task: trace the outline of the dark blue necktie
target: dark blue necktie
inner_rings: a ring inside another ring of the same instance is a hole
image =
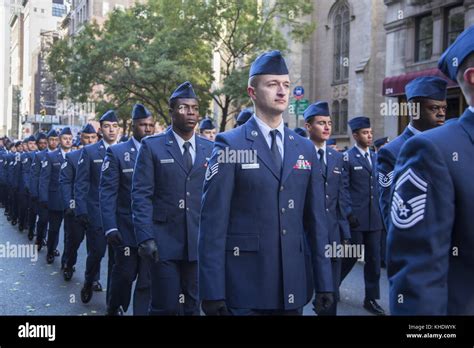
[[[271,151],[274,161],[276,168],[278,172],[281,172],[282,164],[282,158],[277,145],[277,137],[279,132],[277,129],[273,129],[275,130],[270,131],[271,139],[272,137],[271,147]]]
[[[185,142],[183,145],[183,147],[185,151],[183,152],[183,156],[185,167],[188,173],[189,173],[193,165],[192,161],[192,157],[190,151],[191,142]]]

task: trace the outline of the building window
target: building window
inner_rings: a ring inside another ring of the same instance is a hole
[[[340,120],[339,115],[339,101],[335,100],[332,104],[332,122],[333,126],[332,133],[335,135],[340,134],[339,125]]]
[[[433,31],[433,19],[431,15],[424,16],[417,18],[416,23],[416,42],[415,53],[416,51],[415,61],[420,61],[429,60],[432,55]]]
[[[446,10],[445,31],[445,49],[453,43],[457,37],[464,29],[464,6],[458,6],[456,7],[451,7]]]
[[[56,17],[63,17],[66,13],[66,6],[63,4],[53,3],[52,6],[52,15]]]
[[[339,6],[335,11],[333,20],[334,26],[334,56],[333,79],[333,83],[340,83],[348,81],[349,71],[349,45],[350,23],[350,15],[349,8],[345,2],[341,2]]]
[[[340,104],[340,115],[339,113],[340,124],[339,128],[340,134],[347,134],[347,130],[348,112],[348,101],[345,99],[343,99]]]

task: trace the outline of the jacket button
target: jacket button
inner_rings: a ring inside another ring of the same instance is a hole
[[[326,198],[329,199],[329,195],[326,195]]]
[[[186,207],[186,210],[189,211],[189,207]]]
[[[186,195],[189,196],[190,196],[190,192],[186,192]]]
[[[283,191],[284,190],[284,186],[280,186],[280,191]]]
[[[326,208],[326,212],[329,212],[329,210],[330,209]]]
[[[281,213],[285,213],[285,208],[282,208],[281,211]]]
[[[286,229],[283,229],[282,232],[283,235],[286,235],[287,232]]]

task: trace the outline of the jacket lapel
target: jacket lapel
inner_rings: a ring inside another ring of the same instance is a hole
[[[199,168],[202,167],[205,160],[204,153],[204,146],[199,136],[195,135],[196,150],[195,148],[196,154],[193,166],[189,174],[190,175]]]
[[[168,152],[169,152],[174,159],[180,166],[185,173],[186,173],[186,169],[184,165],[183,158],[183,156],[180,150],[176,139],[173,133],[171,128],[167,131],[166,135],[167,139],[166,143]]]
[[[298,151],[298,144],[293,134],[289,134],[289,129],[285,127],[284,155],[282,179],[281,182],[284,183],[292,171],[299,158]],[[305,159],[308,160],[310,159]]]
[[[106,150],[104,143],[104,142],[102,139],[98,144],[98,150],[99,156],[103,159],[105,158]]]
[[[327,174],[329,177],[331,172],[332,173],[334,169],[336,162],[336,160],[333,154],[333,150],[328,146],[326,146],[326,152],[327,170]]]
[[[371,169],[367,160],[360,152],[355,146],[353,148],[355,157],[364,168],[370,173],[372,172],[372,169]]]
[[[252,118],[243,125],[246,129],[246,138],[252,142],[251,149],[256,151],[257,155],[266,167],[270,170],[277,180],[280,180],[280,175],[277,171],[271,154],[270,149],[254,118]]]

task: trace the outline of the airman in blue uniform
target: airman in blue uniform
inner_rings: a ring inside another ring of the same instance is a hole
[[[213,142],[215,141],[216,131],[216,127],[214,123],[211,119],[206,117],[200,122],[199,127],[199,131],[200,135],[204,137]]]
[[[32,166],[30,182],[30,192],[33,200],[37,202],[38,212],[38,219],[36,225],[36,244],[39,252],[42,247],[46,245],[46,236],[48,224],[48,210],[46,206],[39,204],[39,187],[40,175],[43,162],[47,153],[52,152],[56,149],[59,141],[58,134],[55,129],[51,129],[46,136],[47,142],[47,149],[45,149],[36,153]],[[42,138],[40,135],[38,139]]]
[[[360,116],[349,120],[349,125],[352,131],[356,144],[344,154],[345,168],[348,174],[349,182],[349,209],[347,214],[351,232],[351,242],[356,246],[355,250],[360,250],[359,246],[364,249],[363,254],[365,261],[364,270],[365,290],[364,308],[375,315],[384,315],[385,313],[376,300],[380,298],[380,290],[379,285],[381,261],[381,232],[384,227],[378,204],[379,193],[377,183],[376,166],[376,155],[369,148],[372,144],[372,131],[369,117]],[[352,269],[356,262],[363,255],[355,255],[344,259],[342,263],[342,275],[342,281]]]
[[[74,186],[75,204],[75,213],[77,221],[86,229],[86,237],[88,241],[88,252],[86,264],[85,279],[83,287],[81,290],[81,299],[83,303],[87,303],[91,300],[93,293],[93,284],[100,270],[101,261],[104,256],[106,249],[106,241],[102,226],[102,222],[100,214],[99,195],[100,174],[107,148],[116,143],[119,131],[118,120],[115,111],[109,110],[99,119],[103,139],[95,144],[89,145],[84,147],[81,152],[81,156],[78,163],[76,179]]]
[[[443,54],[438,63],[438,68],[452,80],[457,81],[469,106],[458,119],[412,137],[402,147],[395,166],[387,244],[388,272],[390,287],[389,297],[391,313],[395,315],[474,315],[474,236],[472,224],[472,214],[474,210],[474,182],[470,176],[474,173],[474,25],[466,29]]]
[[[32,135],[26,139],[26,145],[27,151],[23,152],[20,157],[21,165],[21,172],[19,196],[19,228],[20,232],[29,226],[28,222],[30,211],[30,197],[29,186],[31,167],[33,157],[36,150],[36,138]],[[29,240],[32,240],[34,236],[34,229],[29,228],[28,236]]]
[[[62,275],[67,282],[71,279],[75,270],[75,266],[77,259],[77,253],[85,235],[85,228],[76,220],[75,215],[74,185],[76,176],[78,163],[81,155],[81,150],[67,152],[65,164],[62,167],[60,174],[60,188],[62,193],[63,205],[65,207],[64,214],[65,221],[69,220],[66,225],[70,228],[65,228],[65,234],[67,235],[63,257],[64,270]],[[97,132],[91,124],[86,124],[82,129],[80,138],[81,146],[86,145],[95,144],[98,139]],[[95,280],[99,280],[99,275],[97,275]],[[88,245],[89,240],[85,241]]]
[[[444,124],[446,113],[446,107],[447,81],[441,78],[433,76],[426,76],[417,78],[409,82],[405,88],[407,99],[412,105],[412,111],[411,120],[409,124],[405,129],[403,133],[379,150],[377,154],[377,168],[380,193],[380,207],[385,224],[388,225],[388,221],[390,217],[390,193],[393,180],[393,172],[397,158],[401,148],[407,140],[416,134],[439,126]]]
[[[55,150],[46,154],[42,162],[42,166],[39,179],[38,200],[41,207],[48,210],[48,227],[47,250],[46,260],[48,264],[53,263],[55,256],[59,256],[59,252],[57,248],[59,240],[59,233],[63,218],[64,208],[62,194],[59,183],[59,179],[61,168],[66,159],[66,153],[69,152],[72,146],[72,133],[69,127],[64,127],[59,135],[59,147]],[[69,226],[66,223],[65,230],[68,230]]]
[[[174,91],[169,100],[169,107],[173,126],[164,133],[143,139],[137,160],[133,177],[132,200],[133,219],[140,257],[155,260],[150,269],[152,295],[149,315],[199,315],[197,271],[197,243],[202,191],[207,162],[212,150],[212,143],[206,139],[195,135],[194,131],[199,115],[199,104],[190,82],[185,82]]]
[[[326,310],[333,304],[333,288],[330,258],[325,256],[324,252],[329,240],[324,202],[324,182],[314,145],[283,125],[282,115],[288,106],[290,83],[287,66],[279,51],[270,51],[259,56],[250,67],[248,92],[255,106],[255,113],[245,124],[230,131],[218,134],[207,169],[204,187],[199,235],[199,284],[203,310],[206,315],[283,315],[299,315],[303,306],[310,301],[316,288],[316,311]],[[314,277],[314,287],[312,281],[311,264]]]
[[[107,305],[107,315],[121,315],[127,310],[130,303],[134,279],[138,279],[134,290],[133,315],[147,315],[150,301],[150,286],[149,263],[146,259],[141,259],[138,254],[138,247],[133,226],[131,204],[132,178],[137,156],[141,146],[141,139],[154,134],[154,120],[150,111],[143,104],[135,104],[132,113],[132,120],[133,136],[127,141],[111,146],[107,150],[102,169],[100,185],[100,203],[102,222],[103,227],[109,246],[114,251],[114,262],[110,276],[110,294]]]
[[[310,105],[304,112],[304,117],[308,134],[315,147],[321,167],[325,185],[324,187],[325,207],[328,224],[329,240],[326,250],[331,257],[333,284],[336,299],[328,310],[317,313],[319,315],[337,315],[337,300],[339,297],[339,287],[341,279],[341,268],[343,253],[340,252],[351,238],[349,224],[347,220],[348,202],[348,181],[347,174],[344,170],[344,166],[343,155],[329,147],[326,143],[332,132],[332,123],[327,102],[318,102]]]

